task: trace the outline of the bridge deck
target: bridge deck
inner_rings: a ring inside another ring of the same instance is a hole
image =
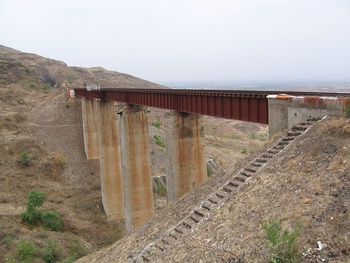
[[[75,96],[111,101],[115,101],[145,106],[203,115],[260,123],[264,124],[268,124],[268,104],[267,95],[273,94],[286,93],[282,91],[247,91],[239,90],[235,91],[229,90],[200,90],[166,89],[119,89],[107,88],[96,90],[89,90],[82,88],[75,88]],[[288,94],[295,95],[322,96],[336,96],[349,95],[349,93],[330,93],[308,92],[288,92]]]

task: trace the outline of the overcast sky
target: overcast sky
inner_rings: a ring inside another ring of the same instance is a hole
[[[102,0],[98,1],[82,0],[0,0],[0,44],[22,51],[28,52],[63,61],[69,65],[87,67],[100,66],[110,70],[126,73],[155,82],[161,83],[194,81],[287,80],[342,80],[350,81],[350,0],[151,0]]]

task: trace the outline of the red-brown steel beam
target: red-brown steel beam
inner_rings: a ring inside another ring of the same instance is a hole
[[[107,89],[87,91],[86,89],[75,89],[76,96],[81,97],[121,102],[159,108],[191,113],[206,115],[223,118],[240,120],[266,124],[268,123],[268,115],[267,94],[256,92],[245,92],[226,91],[180,90],[165,90],[161,89],[157,90],[141,89]]]

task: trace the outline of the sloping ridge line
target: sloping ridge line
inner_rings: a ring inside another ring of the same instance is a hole
[[[299,136],[306,133],[317,121],[313,119],[306,122],[295,125],[271,147],[252,161],[244,168],[234,175],[223,184],[213,193],[209,195],[206,199],[196,206],[189,212],[188,216],[178,222],[174,227],[170,228],[166,231],[166,234],[145,246],[140,252],[127,262],[135,262],[139,263],[144,262],[155,262],[160,255],[177,242],[182,235],[196,231],[201,223],[207,220],[211,216],[211,212],[215,208],[222,206],[227,201],[236,193],[241,190],[241,185],[250,180],[277,155],[286,149]],[[324,117],[321,121],[327,117]]]

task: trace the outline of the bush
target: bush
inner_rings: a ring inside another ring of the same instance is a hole
[[[42,213],[42,215],[41,219],[44,227],[53,231],[58,231],[62,230],[63,226],[63,222],[56,210],[52,210],[54,211],[46,211]]]
[[[67,102],[65,105],[66,108],[70,108],[70,103]]]
[[[156,143],[158,146],[165,147],[165,144],[162,140],[159,135],[154,135],[154,139],[156,140]]]
[[[51,230],[56,231],[60,231],[63,227],[63,222],[56,210],[43,212],[35,209],[43,205],[44,198],[44,194],[40,192],[31,191],[28,197],[28,202],[26,211],[21,213],[22,221],[25,223],[33,225],[42,222],[44,227]]]
[[[40,222],[41,220],[42,212],[34,209],[34,210],[22,212],[20,215],[22,217],[22,221],[25,223],[32,225],[34,225]]]
[[[57,254],[57,246],[56,242],[51,239],[48,239],[45,244],[43,251],[44,259],[44,261],[48,263],[52,263],[56,260]]]
[[[33,208],[39,207],[43,205],[43,202],[45,197],[43,193],[34,191],[31,191],[28,196],[28,203],[27,207],[32,206],[33,206]]]
[[[36,87],[36,83],[32,82],[27,85],[31,88],[35,88]]]
[[[40,192],[32,191],[31,191],[27,198],[28,198],[27,208],[26,211],[21,213],[20,216],[22,217],[22,221],[29,224],[33,225],[38,223],[41,220],[42,212],[38,210],[36,210],[36,208],[42,206],[44,199],[44,194]]]
[[[35,252],[35,248],[33,243],[25,241],[26,240],[21,239],[19,242],[17,250],[17,253],[18,255],[21,260],[30,260],[34,258]]]
[[[31,165],[33,158],[33,157],[29,152],[25,150],[26,151],[21,152],[19,156],[18,157],[18,162],[22,164],[23,166],[27,166]]]
[[[295,226],[294,230],[290,231],[286,229],[283,230],[279,221],[275,218],[271,218],[270,220],[261,222],[267,236],[268,241],[268,247],[271,248],[271,257],[269,261],[271,263],[295,263],[300,262],[301,258],[301,253],[298,244],[298,239],[301,234],[301,223],[298,221]]]

